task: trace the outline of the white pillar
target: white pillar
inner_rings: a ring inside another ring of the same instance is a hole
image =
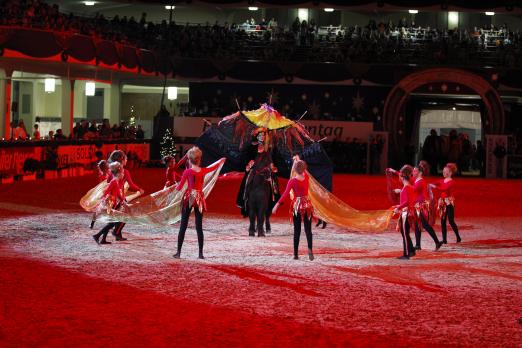
[[[115,123],[120,123],[121,119],[121,114],[120,116],[121,108],[121,85],[119,81],[111,83],[110,88],[105,89],[108,94],[108,98],[105,99],[106,103],[108,100],[108,114],[105,115],[106,118],[109,118],[111,125]]]
[[[74,126],[75,125],[71,125],[71,113],[72,109],[71,100],[71,82],[67,79],[61,79],[61,118],[62,130],[64,135],[69,136]]]

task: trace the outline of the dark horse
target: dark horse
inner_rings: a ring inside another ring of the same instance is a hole
[[[273,166],[271,155],[260,146],[254,160],[250,161],[241,184],[237,199],[237,203],[240,208],[243,216],[248,216],[250,221],[249,230],[249,235],[254,237],[256,231],[260,237],[265,236],[265,224],[267,233],[271,233],[271,228],[269,220],[273,206],[278,199],[279,193],[276,175],[277,169]]]

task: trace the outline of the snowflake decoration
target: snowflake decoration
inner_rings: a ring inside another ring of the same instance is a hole
[[[364,106],[364,97],[361,97],[359,91],[358,91],[356,96],[352,98],[352,108],[356,110],[358,113]]]

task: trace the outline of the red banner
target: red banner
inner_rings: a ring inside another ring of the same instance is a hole
[[[104,144],[100,147],[96,147],[94,144],[74,145],[58,145],[56,150],[58,157],[58,167],[65,167],[75,165],[88,165],[94,163],[97,159],[96,152],[102,151],[102,158],[106,159],[113,150],[119,149],[127,153],[132,152],[134,156],[143,161],[148,161],[150,158],[150,145],[147,143],[126,143],[124,144]],[[18,147],[12,147],[0,149],[0,173],[4,174],[13,175],[22,174],[25,161],[30,158],[40,161],[45,160],[45,156],[46,148],[42,146],[22,146]]]

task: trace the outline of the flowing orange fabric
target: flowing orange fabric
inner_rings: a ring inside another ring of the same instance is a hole
[[[183,195],[187,188],[186,182],[181,190],[177,191],[174,186],[168,187],[162,190],[137,199],[134,203],[124,206],[122,210],[112,210],[108,215],[106,211],[101,210],[102,217],[98,220],[109,222],[119,221],[129,223],[147,225],[156,225],[161,226],[173,224],[181,220],[181,203]],[[207,198],[215,184],[219,176],[220,171],[224,164],[224,160],[215,170],[210,172],[205,175],[203,187],[203,195]]]
[[[322,220],[335,225],[351,230],[361,232],[380,232],[385,231],[388,227],[393,213],[393,209],[383,210],[361,211],[353,208],[338,198],[319,184],[310,174],[309,176],[309,196],[312,202],[314,209],[314,214]]]

